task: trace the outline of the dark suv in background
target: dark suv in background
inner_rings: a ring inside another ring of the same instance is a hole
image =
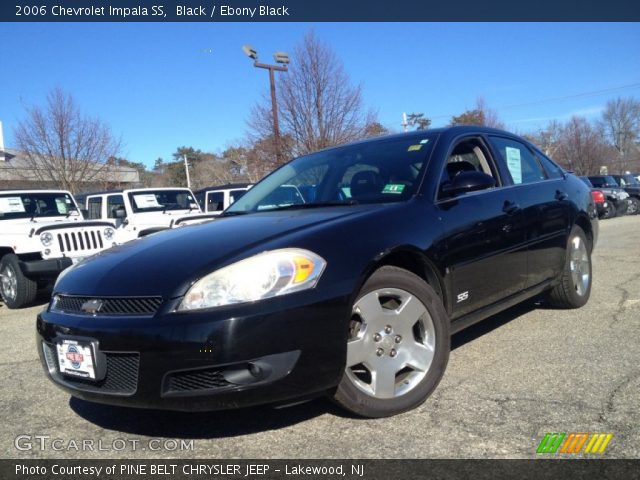
[[[599,175],[597,176],[589,176],[587,177],[593,187],[602,191],[610,203],[615,207],[613,211],[610,212],[602,218],[610,218],[614,216],[619,216],[627,214],[630,205],[629,202],[630,195],[620,187],[612,175]]]
[[[629,194],[630,198],[628,199],[629,205],[627,213],[630,214],[638,214],[640,211],[640,180],[639,182],[633,174],[626,174],[624,175],[611,175],[615,180],[617,184]]]

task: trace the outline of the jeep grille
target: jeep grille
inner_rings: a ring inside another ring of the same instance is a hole
[[[76,252],[94,250],[101,250],[104,248],[104,244],[101,231],[97,229],[87,230],[82,232],[78,231],[64,232],[57,233],[57,238],[61,253],[70,252]]]

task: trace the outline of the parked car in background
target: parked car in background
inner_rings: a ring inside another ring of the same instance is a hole
[[[35,299],[38,288],[42,288],[53,282],[59,273],[73,263],[85,257],[99,252],[112,246],[114,241],[115,231],[111,223],[99,221],[88,222],[84,220],[71,194],[67,191],[55,190],[1,190],[0,195],[0,292],[5,303],[10,308],[19,308],[30,303]]]
[[[203,212],[215,214],[219,214],[245,193],[253,185],[248,183],[236,183],[209,187],[198,190],[194,192],[196,198]]]
[[[619,186],[629,194],[630,198],[628,199],[629,205],[627,214],[638,214],[640,211],[640,182],[632,174],[627,174],[623,175],[611,175]]]
[[[81,263],[57,280],[50,305],[37,318],[37,346],[45,374],[63,390],[86,400],[119,405],[180,410],[208,410],[271,403],[289,404],[299,399],[326,394],[354,414],[370,417],[390,416],[419,406],[436,387],[444,373],[449,355],[451,334],[530,297],[544,293],[557,308],[579,308],[589,300],[592,282],[591,253],[598,239],[598,221],[590,189],[575,176],[564,171],[526,140],[499,130],[468,126],[415,132],[366,140],[313,153],[288,162],[254,186],[214,221],[149,236]],[[301,192],[312,186],[314,201],[304,201]]]
[[[605,218],[610,218],[614,216],[618,216],[625,215],[629,207],[629,194],[619,187],[619,186],[613,177],[606,175],[608,176],[589,176],[587,177],[593,186],[603,192],[610,203],[614,206],[614,210],[611,214],[604,217]]]
[[[116,242],[123,243],[164,230],[189,223],[212,219],[212,215],[203,215],[193,193],[188,188],[143,188],[139,189],[117,190],[89,193],[76,197],[85,207],[85,214],[88,219],[94,220],[98,219],[112,222],[116,229]]]
[[[615,216],[615,207],[612,202],[609,201],[603,191],[599,189],[594,188],[591,182],[588,177],[582,176],[578,177],[591,189],[591,194],[596,206],[598,217],[606,219]]]

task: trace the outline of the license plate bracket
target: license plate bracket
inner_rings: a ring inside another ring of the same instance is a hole
[[[88,380],[96,381],[98,377],[96,373],[97,369],[96,360],[96,349],[94,343],[80,340],[70,339],[63,339],[57,342],[56,347],[60,372],[62,374],[69,377],[82,378]]]

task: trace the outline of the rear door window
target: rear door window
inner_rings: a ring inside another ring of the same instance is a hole
[[[93,197],[88,199],[88,219],[100,219],[102,215],[102,197]]]
[[[507,138],[501,137],[489,136],[490,140],[496,151],[498,152],[509,171],[514,184],[524,184],[542,181],[548,179],[540,164],[529,148],[520,142]]]
[[[563,170],[550,159],[539,151],[536,151],[537,156],[543,167],[548,177],[554,179],[563,178]]]
[[[124,205],[123,195],[111,195],[107,197],[107,214],[109,218],[116,218],[115,211],[121,208],[125,208]]]
[[[207,197],[208,203],[207,211],[212,212],[220,211],[224,210],[224,192],[210,192]]]

